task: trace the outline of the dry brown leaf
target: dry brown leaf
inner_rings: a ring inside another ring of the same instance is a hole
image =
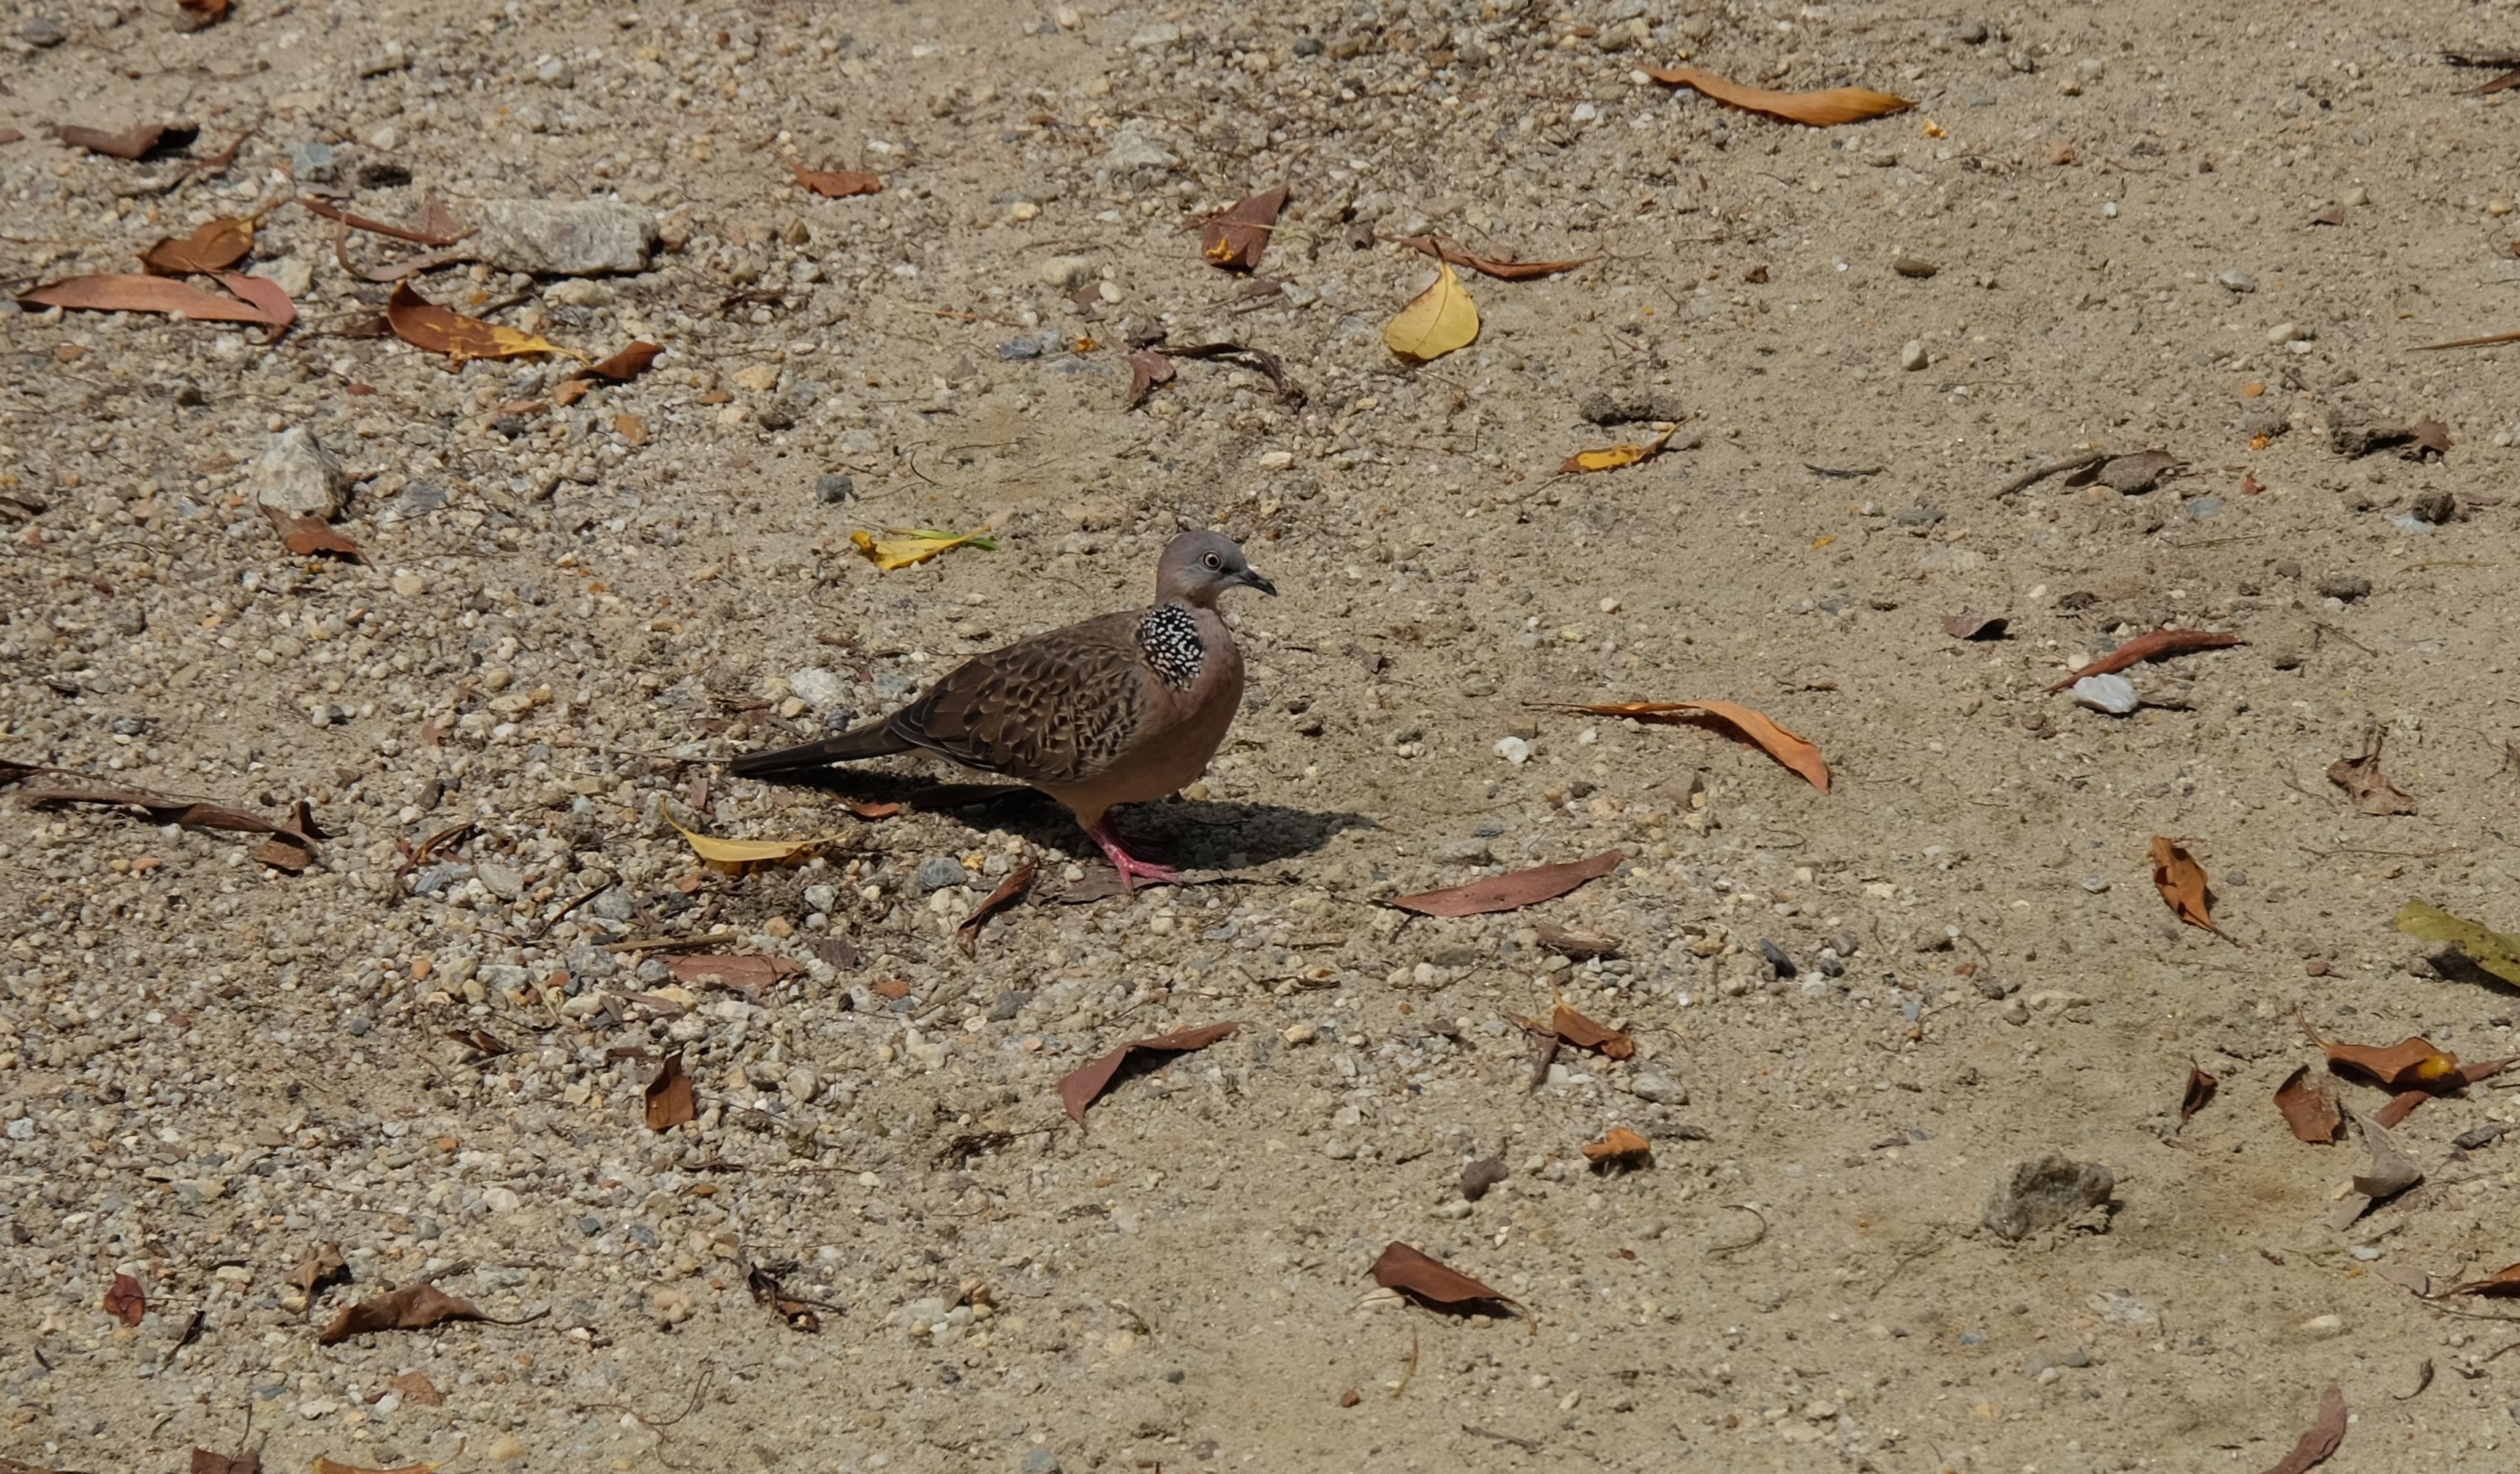
[[[600,362],[588,365],[572,373],[571,380],[601,379],[613,383],[628,382],[646,371],[663,350],[658,344],[641,340],[633,342],[618,352]]]
[[[385,318],[395,336],[424,350],[447,355],[457,365],[475,359],[493,360],[546,353],[565,354],[569,351],[518,330],[468,317],[424,299],[406,283],[398,285],[385,309]]]
[[[342,1463],[325,1456],[318,1456],[313,1463],[313,1474],[429,1474],[440,1466],[434,1462],[425,1462],[399,1466],[391,1469],[376,1469]]]
[[[978,933],[989,918],[1021,899],[1038,873],[1038,861],[1027,860],[1004,879],[957,928],[958,940],[967,957],[975,957]]]
[[[1617,1127],[1610,1130],[1601,1140],[1583,1144],[1580,1149],[1585,1157],[1597,1165],[1606,1167],[1651,1165],[1651,1143],[1646,1138],[1626,1127]]]
[[[1172,381],[1177,375],[1173,360],[1159,348],[1148,348],[1127,355],[1124,360],[1131,370],[1132,380],[1123,410],[1134,410],[1146,400],[1155,387]]]
[[[282,834],[312,849],[321,836],[301,820],[289,825],[278,825],[222,805],[137,789],[34,788],[22,791],[18,796],[29,808],[61,804],[95,804],[139,808],[148,813],[153,823],[251,833]]]
[[[2336,760],[2326,772],[2327,781],[2345,789],[2356,808],[2364,813],[2380,817],[2416,814],[2416,801],[2382,773],[2379,767],[2380,744],[2375,740],[2368,750],[2357,758]]]
[[[1592,262],[1596,257],[1531,262],[1516,261],[1508,257],[1483,256],[1470,251],[1454,238],[1437,235],[1401,238],[1399,244],[1433,257],[1469,268],[1496,279],[1511,281],[1535,279],[1574,269]]]
[[[1960,614],[1945,617],[1942,628],[1952,637],[1963,641],[2000,640],[2004,637],[2008,622],[2005,617],[1982,615],[1963,610]]]
[[[2449,1294],[2496,1297],[2520,1296],[2520,1264],[2513,1264],[2481,1279],[2464,1282],[2452,1288]]]
[[[1613,872],[1625,858],[1622,851],[1612,850],[1581,861],[1526,869],[1445,889],[1399,897],[1387,903],[1397,909],[1433,916],[1462,916],[1514,910],[1564,895],[1592,879]]]
[[[1247,272],[1254,270],[1265,250],[1277,219],[1289,196],[1283,184],[1252,195],[1203,223],[1201,241],[1203,257],[1212,264],[1231,271]]]
[[[103,1299],[101,1308],[127,1327],[139,1325],[147,1314],[146,1297],[138,1281],[128,1273],[117,1273]]]
[[[695,1120],[698,1114],[694,1085],[684,1068],[681,1055],[678,1050],[665,1055],[656,1075],[645,1089],[645,1120],[650,1130],[661,1133]]]
[[[753,996],[782,980],[804,971],[803,964],[790,959],[757,955],[685,954],[663,959],[671,974],[678,982],[693,983],[713,980],[726,987]]]
[[[821,197],[833,199],[848,198],[882,192],[884,182],[876,174],[860,171],[817,171],[790,164],[791,172],[800,186]]]
[[[1648,76],[1667,85],[1690,88],[1720,104],[1809,126],[1822,127],[1874,118],[1906,111],[1915,106],[1909,100],[1862,88],[1848,87],[1807,92],[1779,92],[1735,83],[1691,67],[1671,68],[1643,67]]]
[[[2191,1062],[2191,1069],[2182,1090],[2182,1097],[2180,1109],[2180,1122],[2182,1127],[2214,1098],[2219,1086],[2217,1078],[2207,1074]]]
[[[1567,706],[1559,709],[1582,714],[1626,718],[1648,723],[1694,725],[1720,724],[1755,743],[1785,767],[1803,777],[1823,794],[1829,791],[1831,777],[1819,747],[1762,713],[1731,701],[1706,700],[1667,702],[1645,701]]]
[[[188,30],[200,30],[214,24],[227,16],[231,8],[231,0],[177,0],[183,16],[183,27]]]
[[[364,555],[355,544],[321,517],[292,515],[271,509],[264,510],[289,553],[299,557],[328,556],[363,562]]]
[[[2302,1066],[2285,1079],[2275,1093],[2274,1101],[2297,1139],[2314,1144],[2331,1144],[2341,1139],[2345,1123],[2341,1107],[2326,1084],[2310,1079],[2310,1066]]]
[[[2156,888],[2181,920],[2219,935],[2226,935],[2210,916],[2210,895],[2207,873],[2186,850],[2168,837],[2155,836],[2150,840]]]
[[[2348,1411],[2339,1388],[2331,1384],[2322,1392],[2313,1425],[2290,1452],[2267,1470],[2265,1474],[2302,1474],[2323,1461],[2341,1445],[2349,1426]]]
[[[161,149],[178,149],[189,145],[198,135],[198,127],[188,124],[138,125],[118,133],[73,125],[55,125],[56,136],[67,145],[127,160],[138,160]]]
[[[286,1282],[295,1288],[311,1302],[320,1290],[333,1285],[350,1283],[352,1277],[337,1242],[327,1242],[314,1249],[292,1271]]]
[[[1559,475],[1598,471],[1623,468],[1647,461],[1662,453],[1677,430],[1667,430],[1652,441],[1643,443],[1625,442],[1604,449],[1581,451],[1569,457],[1558,469]]]
[[[387,1386],[400,1395],[407,1405],[424,1407],[438,1407],[445,1403],[444,1395],[425,1373],[414,1371],[387,1378]]]
[[[2118,672],[2142,661],[2194,650],[2236,646],[2246,643],[2234,633],[2195,630],[2159,629],[2130,640],[2108,654],[2075,670],[2047,689],[2048,693],[2058,692],[2091,676]]]
[[[296,202],[313,212],[356,230],[381,235],[430,247],[449,247],[472,233],[458,224],[442,202],[431,196],[409,226],[397,225],[351,213],[313,196],[300,196]]]
[[[247,218],[221,217],[206,221],[185,238],[163,238],[141,256],[144,267],[152,273],[170,276],[222,272],[250,254],[254,242],[255,221]]]
[[[470,1302],[449,1295],[424,1280],[344,1308],[318,1336],[318,1345],[333,1345],[356,1335],[392,1329],[425,1329],[449,1321],[476,1321],[490,1318]]]
[[[1058,1082],[1057,1089],[1067,1114],[1081,1125],[1085,1120],[1088,1107],[1110,1084],[1129,1055],[1138,1050],[1181,1052],[1201,1050],[1238,1030],[1239,1022],[1223,1022],[1199,1026],[1123,1044],[1069,1073]]]
[[[2358,1046],[2331,1040],[2309,1030],[2312,1039],[2323,1050],[2332,1071],[2361,1078],[2391,1091],[2421,1090],[2432,1092],[2456,1089],[2468,1084],[2455,1055],[2441,1050],[2421,1037],[2410,1037],[2389,1047]]]
[[[196,1447],[190,1452],[189,1474],[262,1474],[259,1451],[243,1451],[231,1455]],[[19,1474],[14,1469],[7,1474]]]
[[[25,135],[20,130],[13,128],[0,128],[0,147],[22,141]]]
[[[1448,1311],[1467,1311],[1483,1305],[1510,1306],[1520,1311],[1519,1303],[1487,1285],[1454,1270],[1416,1248],[1394,1240],[1384,1249],[1370,1271],[1377,1285],[1409,1295],[1433,1308]]]
[[[1558,1039],[1576,1047],[1595,1050],[1608,1058],[1622,1060],[1632,1057],[1635,1051],[1633,1041],[1626,1034],[1598,1023],[1560,1001],[1554,1006],[1549,1028]]]
[[[144,274],[112,274],[72,277],[32,289],[17,298],[22,305],[88,311],[159,313],[192,320],[236,322],[284,329],[295,320],[294,304],[269,280],[227,273],[218,278],[235,295],[220,295],[177,279]]]

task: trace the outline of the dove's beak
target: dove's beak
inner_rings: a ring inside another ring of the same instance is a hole
[[[1238,582],[1271,597],[1275,597],[1279,594],[1276,586],[1271,581],[1254,570],[1245,567],[1239,576]]]

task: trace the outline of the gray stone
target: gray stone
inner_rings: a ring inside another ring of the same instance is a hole
[[[1957,37],[1965,44],[1972,45],[1983,44],[1989,37],[1989,29],[1982,22],[1970,21],[1962,23],[1956,32]]]
[[[2250,274],[2234,269],[2220,272],[2215,279],[2223,287],[2235,294],[2246,294],[2257,290],[2257,283]]]
[[[522,894],[523,880],[520,872],[513,867],[495,862],[481,861],[474,865],[474,876],[490,894],[504,901],[514,901]]]
[[[299,183],[335,183],[339,179],[341,161],[335,146],[326,143],[307,141],[291,145],[291,176]]]
[[[2367,597],[2371,593],[2372,585],[2368,579],[2357,575],[2333,574],[2319,580],[2316,590],[2321,597],[2335,599],[2345,603],[2352,603]]]
[[[1929,367],[1931,361],[1929,353],[1920,340],[1911,339],[1901,348],[1900,361],[1903,371],[1915,372]]]
[[[2185,504],[2184,510],[2192,519],[2203,520],[2212,518],[2226,510],[2228,505],[2225,499],[2218,495],[2207,495],[2194,498]]]
[[[1101,166],[1117,175],[1137,171],[1169,171],[1178,165],[1178,158],[1145,134],[1134,122],[1122,126],[1117,132],[1109,149],[1101,161]]]
[[[1046,258],[1037,267],[1037,275],[1044,284],[1062,290],[1071,290],[1093,278],[1093,261],[1087,256],[1062,253]]]
[[[824,473],[817,478],[816,491],[818,501],[825,505],[838,505],[855,500],[857,493],[853,476],[842,473]]]
[[[848,700],[849,687],[844,679],[832,671],[818,667],[806,667],[793,672],[788,678],[789,689],[796,697],[819,709],[828,711],[842,708]],[[817,909],[829,910],[828,904]]]
[[[2409,509],[2411,515],[2418,521],[2437,525],[2449,522],[2455,515],[2456,504],[2453,495],[2446,490],[2434,489],[2420,494],[2413,499]]]
[[[563,965],[573,981],[585,982],[609,977],[618,969],[618,959],[601,946],[581,945],[569,949],[563,959]]]
[[[652,958],[642,961],[633,973],[638,982],[653,986],[672,981],[672,968],[662,960]]]
[[[629,893],[616,885],[596,896],[587,909],[589,915],[603,920],[625,922],[631,919],[635,913],[635,905]]]
[[[988,1020],[994,1022],[1005,1022],[1013,1020],[1032,1000],[1033,993],[1026,990],[1010,990],[1003,993],[994,1001],[987,1014]]]
[[[263,453],[250,469],[248,482],[258,505],[291,515],[329,518],[339,511],[346,479],[339,465],[307,428],[298,425],[270,436]]]
[[[60,45],[68,39],[68,30],[61,22],[50,17],[38,16],[27,19],[18,29],[18,37],[29,46],[40,48],[48,48]]]
[[[425,868],[414,877],[415,894],[430,896],[442,895],[449,886],[470,873],[470,867],[462,864],[438,864]]]
[[[2082,877],[2081,886],[2088,892],[2096,895],[2106,893],[2113,885],[2109,877],[2098,873],[2092,873]]]
[[[2141,703],[2132,685],[2123,677],[2112,673],[2083,678],[2069,692],[2078,704],[2113,715],[2129,715]]]
[[[1688,1102],[1688,1094],[1685,1086],[1668,1075],[1656,1070],[1646,1069],[1636,1072],[1628,1081],[1627,1090],[1636,1097],[1651,1103],[1678,1106]]]
[[[439,481],[422,479],[408,483],[386,510],[392,519],[409,519],[441,510],[448,505],[450,495],[447,487]]]
[[[947,887],[966,883],[969,878],[969,872],[956,860],[950,857],[938,856],[922,860],[916,873],[916,883],[921,892],[930,892]]]
[[[500,269],[541,276],[575,276],[637,272],[647,269],[660,234],[653,212],[631,204],[598,201],[563,202],[529,201],[493,201],[485,204],[478,246],[486,261]]]
[[[2059,1155],[2051,1154],[2018,1162],[1983,1203],[1982,1222],[2001,1237],[2015,1241],[2107,1204],[2115,1187],[2113,1173],[2097,1163],[2079,1163]]]
[[[1046,1447],[1036,1447],[1029,1450],[1022,1455],[1019,1466],[1020,1474],[1061,1474],[1061,1464],[1058,1457]]]
[[[255,265],[249,274],[273,282],[286,294],[293,299],[304,298],[313,287],[313,269],[311,263],[298,256],[291,255]]]
[[[1131,35],[1127,44],[1132,50],[1151,50],[1168,46],[1180,40],[1183,31],[1177,23],[1158,22],[1144,25]]]

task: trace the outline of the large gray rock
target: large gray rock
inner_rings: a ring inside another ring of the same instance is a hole
[[[484,259],[500,269],[541,276],[577,276],[645,271],[660,235],[654,213],[635,205],[609,201],[497,201],[486,203],[479,244]]]
[[[332,518],[340,509],[346,479],[340,466],[305,426],[297,426],[273,434],[249,473],[257,505],[289,515]]]

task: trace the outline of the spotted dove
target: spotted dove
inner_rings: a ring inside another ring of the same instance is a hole
[[[964,662],[900,710],[823,741],[736,757],[730,770],[741,777],[781,778],[859,759],[922,749],[1035,786],[1068,807],[1117,870],[1125,885],[1179,882],[1177,871],[1132,854],[1112,826],[1107,812],[1116,805],[1156,799],[1185,787],[1204,771],[1237,713],[1243,686],[1242,658],[1216,606],[1224,590],[1242,585],[1275,596],[1275,585],[1250,568],[1238,545],[1215,532],[1193,531],[1174,537],[1159,558],[1154,603],[1148,607],[1111,613],[1045,633]]]

